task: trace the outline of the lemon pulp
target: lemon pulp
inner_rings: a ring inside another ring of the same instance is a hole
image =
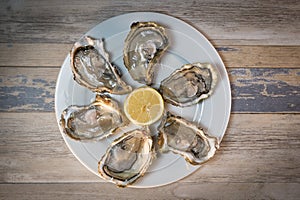
[[[164,104],[163,100],[161,96],[155,89],[148,87],[141,87],[131,92],[127,97],[124,103],[124,111],[128,119],[135,124],[140,125],[149,125],[155,122],[162,116],[164,109]]]

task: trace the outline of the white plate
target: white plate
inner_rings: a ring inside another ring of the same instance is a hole
[[[208,130],[210,134],[217,137],[221,140],[225,132],[229,120],[231,104],[231,91],[228,76],[224,65],[220,57],[215,49],[209,41],[197,30],[188,24],[180,20],[170,16],[162,14],[150,12],[135,12],[114,17],[102,22],[89,31],[85,34],[97,38],[103,38],[105,42],[105,47],[110,55],[111,61],[119,67],[123,74],[122,78],[128,83],[135,88],[141,85],[131,79],[123,63],[123,59],[122,52],[125,39],[130,29],[130,25],[134,22],[139,21],[154,21],[164,26],[170,39],[170,46],[166,52],[162,57],[161,61],[162,65],[156,70],[154,87],[157,87],[162,79],[166,77],[177,68],[181,67],[183,64],[197,62],[208,62],[214,65],[218,73],[219,81],[212,96],[195,106],[184,108],[179,108],[167,105],[167,108],[175,113],[199,124]],[[131,187],[138,187],[142,188],[159,186],[174,182],[187,176],[199,168],[201,166],[194,166],[187,164],[181,156],[171,153],[158,155],[144,176],[134,183]],[[93,101],[95,95],[90,91],[73,81],[73,77],[70,67],[70,58],[68,54],[61,68],[57,81],[55,99],[55,108],[57,120],[59,123],[60,115],[64,109],[70,105],[86,105]],[[77,159],[86,167],[95,174],[98,175],[97,166],[98,162],[106,150],[109,144],[116,137],[110,137],[100,142],[94,143],[84,143],[72,140],[63,133],[60,128],[63,137],[69,148]],[[127,95],[113,95],[113,98],[120,102],[120,106]],[[151,126],[152,133],[156,134],[156,124]],[[205,165],[209,165],[208,161]]]

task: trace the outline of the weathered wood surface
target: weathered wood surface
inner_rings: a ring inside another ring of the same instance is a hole
[[[111,185],[102,183],[76,183],[54,184],[1,184],[2,190],[0,190],[0,198],[7,200],[13,200],[17,199],[28,200],[38,200],[43,199],[48,200],[59,199],[70,200],[93,199],[97,200],[102,199],[172,199],[189,199],[212,200],[228,199],[232,200],[249,199],[259,199],[298,200],[300,195],[299,184],[295,183],[242,183],[211,183],[204,182],[195,184],[185,183],[178,183],[153,189],[137,189],[129,188],[121,189]]]
[[[67,148],[55,124],[55,113],[0,113],[1,140],[0,153],[1,160],[0,167],[0,199],[94,199],[98,198],[103,199],[119,198],[126,199],[148,199],[152,193],[151,199],[179,199],[183,198],[196,199],[293,199],[299,198],[300,157],[299,153],[300,147],[300,136],[298,131],[300,127],[300,116],[292,114],[258,114],[254,115],[244,114],[232,114],[229,126],[220,149],[213,160],[192,175],[176,183],[158,188],[146,189],[120,189],[113,185],[105,183],[82,166],[74,157]],[[43,124],[43,129],[35,129],[39,124]]]
[[[74,1],[67,0],[63,2],[59,0],[51,1],[9,1],[1,2],[0,11],[1,26],[0,27],[0,43],[6,42],[13,43],[37,43],[41,42],[54,43],[73,43],[84,33],[97,24],[111,17],[122,14],[135,11],[155,11],[170,14],[186,21],[192,24],[217,44],[221,43],[236,44],[300,45],[299,22],[300,24],[300,3],[296,0],[274,1],[242,1],[238,0],[218,1],[198,1],[182,0],[178,1],[168,0],[159,2],[150,0],[137,1],[125,0],[107,0],[97,1],[93,0],[83,1],[78,0]]]
[[[300,73],[299,69],[276,69],[256,68],[246,69],[240,68],[238,69],[228,70],[231,83],[232,95],[233,99],[232,104],[233,105],[232,110],[234,112],[300,112]]]
[[[229,45],[225,46],[215,46],[221,56],[225,65],[228,68],[248,67],[279,68],[300,68],[300,46],[262,46]],[[40,43],[32,44],[6,43],[0,43],[0,66],[5,67],[27,66],[32,67],[57,67],[61,66],[65,58],[69,52],[73,44]]]
[[[283,68],[233,68],[228,70],[231,84],[233,103],[232,112],[285,112],[296,113],[300,112],[300,69]],[[6,67],[2,67],[0,70],[0,111],[44,111],[48,112],[54,110],[54,97],[56,80],[59,72],[59,68],[42,68],[34,67],[30,68]]]
[[[203,0],[199,1],[180,0],[148,1],[115,0],[61,1],[8,0],[0,2],[0,199],[231,199],[299,199],[300,193],[300,68],[300,2],[296,0],[278,1]],[[99,23],[111,17],[130,12],[147,10],[164,13],[182,19],[198,29],[212,42],[224,61],[230,78],[233,101],[230,122],[220,149],[212,160],[190,176],[170,185],[149,189],[118,188],[114,185],[105,182],[90,172],[76,160],[64,142],[58,128],[54,111],[54,97],[56,80],[62,63],[73,43],[85,33]]]
[[[221,144],[221,148],[216,154],[214,158],[190,176],[180,181],[188,184],[215,183],[298,183],[300,187],[300,136],[299,132],[300,128],[300,114],[232,114],[227,132]],[[5,183],[45,183],[50,182],[54,183],[61,182],[103,182],[102,180],[83,167],[75,158],[65,145],[57,125],[54,113],[6,113],[0,112],[0,128],[1,126],[0,139],[1,143],[0,150],[0,182]]]
[[[0,89],[0,106],[2,111],[21,111],[28,110],[45,111],[54,111],[54,102],[55,86],[57,77],[59,72],[59,68],[17,68],[19,67],[9,68],[4,67],[0,69]]]

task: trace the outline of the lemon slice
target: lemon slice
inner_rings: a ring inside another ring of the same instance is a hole
[[[135,124],[140,125],[149,125],[155,122],[159,119],[160,119],[163,113],[164,109],[164,104],[163,100],[161,96],[155,89],[148,87],[141,87],[131,92],[127,97],[124,103],[124,111],[128,119]]]

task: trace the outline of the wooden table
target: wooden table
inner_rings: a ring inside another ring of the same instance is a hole
[[[160,3],[152,1],[107,0],[71,1],[41,1],[18,0],[1,2],[0,9],[0,156],[0,199],[7,199],[177,199],[300,199],[300,38],[300,2],[295,0],[277,1],[204,0],[200,1],[178,0],[167,0]],[[190,176],[170,185],[149,189],[118,188],[114,185],[103,181],[89,171],[77,161],[65,144],[57,126],[54,110],[54,100],[56,81],[62,63],[73,43],[91,28],[108,18],[133,11],[154,11],[172,15],[193,25],[209,38],[220,54],[226,66],[230,79],[232,90],[232,111],[229,125],[220,149],[212,160]]]

